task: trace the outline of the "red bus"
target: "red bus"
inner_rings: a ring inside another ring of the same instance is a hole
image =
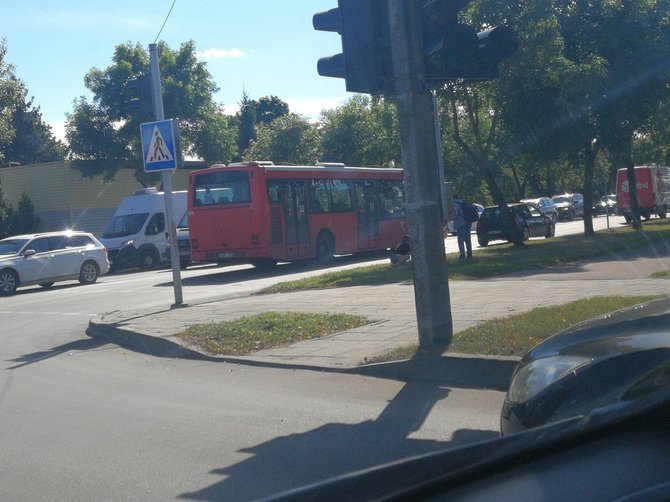
[[[395,246],[408,231],[401,169],[346,167],[342,164],[319,164],[315,166],[291,166],[275,165],[271,162],[251,162],[214,166],[189,173],[188,206],[191,258],[197,262],[226,262],[251,263],[257,266],[304,259],[330,260],[331,256],[386,249]]]

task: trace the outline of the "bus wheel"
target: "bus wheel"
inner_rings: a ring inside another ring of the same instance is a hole
[[[316,258],[317,262],[322,263],[328,263],[332,261],[334,257],[335,247],[334,239],[330,234],[323,232],[318,237],[316,243]]]

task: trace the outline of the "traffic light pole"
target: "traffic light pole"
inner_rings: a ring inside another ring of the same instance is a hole
[[[182,285],[180,271],[176,229],[176,223],[173,221],[174,209],[172,193],[171,174],[168,170],[163,170],[161,174],[164,195],[166,214],[166,223],[169,234],[170,254],[175,302],[173,307],[178,307],[183,306]],[[150,44],[149,48],[150,54],[151,86],[152,84],[153,107],[156,120],[164,120],[164,113],[161,88],[159,64],[156,44]]]
[[[453,329],[444,241],[440,187],[445,181],[438,176],[438,159],[431,93],[423,84],[420,77],[423,73],[420,26],[416,2],[404,0],[388,0],[388,14],[391,37],[392,62],[400,129],[406,203],[412,243],[412,255],[415,301],[420,348],[451,343],[453,336]]]

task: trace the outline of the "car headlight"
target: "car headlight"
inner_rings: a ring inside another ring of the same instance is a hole
[[[135,241],[135,239],[130,239],[126,241],[124,241],[121,245],[121,247],[124,247],[133,245]]]
[[[562,355],[563,356],[547,357],[536,360],[525,366],[514,375],[507,396],[509,401],[516,403],[522,403],[527,401],[552,384],[578,368],[592,362],[591,358],[582,356],[578,356]]]

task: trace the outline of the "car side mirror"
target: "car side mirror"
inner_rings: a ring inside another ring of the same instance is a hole
[[[32,256],[36,254],[36,250],[32,249],[27,249],[23,254],[24,257],[28,257]]]

